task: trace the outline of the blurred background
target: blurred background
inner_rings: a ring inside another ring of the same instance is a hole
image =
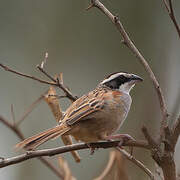
[[[36,69],[36,65],[40,63],[44,58],[45,52],[49,52],[49,58],[45,67],[48,72],[53,75],[57,73],[63,72],[65,84],[69,87],[74,94],[80,96],[94,88],[107,74],[118,71],[126,71],[136,73],[144,78],[144,82],[135,87],[132,92],[133,103],[128,117],[120,131],[120,132],[129,134],[135,138],[140,139],[144,138],[141,131],[142,124],[146,126],[153,135],[157,132],[159,125],[160,111],[156,93],[147,74],[142,66],[134,56],[121,42],[121,37],[119,33],[109,20],[98,10],[94,8],[89,11],[85,11],[89,4],[89,1],[79,0],[81,1],[49,0],[26,1],[20,0],[13,1],[7,0],[0,0],[0,62],[22,72],[42,78],[46,78]],[[126,29],[135,43],[147,60],[157,77],[161,85],[170,114],[176,117],[179,112],[180,98],[180,56],[179,52],[180,42],[174,27],[161,1],[154,0],[150,1],[146,0],[107,1],[103,0],[103,2],[114,14],[118,14]],[[15,113],[16,121],[20,118],[25,110],[44,92],[48,89],[48,86],[13,74],[0,69],[0,114],[5,117],[10,121],[12,121],[10,110],[11,104],[13,104]],[[79,152],[82,159],[81,163],[76,164],[69,153],[63,155],[68,162],[74,176],[81,180],[89,180],[99,175],[107,163],[108,159],[109,150],[98,149],[93,156],[89,155],[89,150],[83,150]],[[32,159],[16,165],[6,167],[0,170],[0,179],[11,180],[20,180],[59,179],[54,174],[37,159]],[[19,127],[27,138],[30,136],[57,124],[49,108],[45,102],[41,102]],[[20,141],[13,132],[8,129],[1,122],[0,127],[0,157],[9,157],[19,154],[13,150],[13,146]],[[154,172],[154,162],[151,160],[149,152],[142,149],[135,148],[133,156],[142,161]],[[140,169],[130,162],[127,162],[129,179],[138,180],[145,180],[149,178]],[[62,142],[57,140],[49,142],[41,147],[42,148],[63,146]],[[176,17],[180,23],[180,1],[173,1]],[[180,145],[177,145],[176,152],[176,158],[177,167],[180,173]],[[70,101],[66,99],[61,101],[61,106],[64,111],[69,105]],[[64,94],[58,89],[56,90],[59,95]],[[56,164],[56,157],[51,158]]]

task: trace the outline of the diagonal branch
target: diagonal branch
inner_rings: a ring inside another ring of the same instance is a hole
[[[56,79],[53,77],[47,72],[43,69],[44,68],[39,65],[37,65],[37,68],[44,74],[52,81],[57,84],[58,87],[63,90],[66,95],[69,99],[73,101],[77,100],[77,98],[78,97],[74,96],[73,95],[69,90],[64,84],[62,80],[61,83],[57,77]]]
[[[23,134],[22,133],[19,129],[19,128],[15,126],[11,123],[6,120],[5,118],[0,115],[0,122],[1,122],[11,130],[17,135],[19,139],[24,140],[25,139]]]
[[[168,11],[169,14],[170,11],[169,6],[166,0],[163,0],[163,2],[167,11]]]
[[[86,9],[92,9],[90,8],[95,7],[97,8],[110,19],[120,33],[123,39],[123,42],[131,51],[137,58],[143,66],[148,74],[152,82],[158,96],[160,107],[162,117],[160,125],[160,131],[158,139],[158,141],[154,140],[154,138],[150,135],[145,127],[142,128],[144,134],[151,148],[150,148],[152,155],[153,158],[163,170],[164,178],[165,180],[169,180],[170,179],[175,180],[176,178],[176,169],[174,159],[174,151],[173,151],[179,135],[180,127],[179,123],[180,125],[179,118],[174,128],[173,135],[171,129],[169,129],[168,124],[168,113],[167,108],[163,94],[158,81],[147,61],[140,52],[134,44],[130,38],[123,25],[119,19],[118,16],[114,16],[99,0],[91,0],[91,5]],[[166,0],[162,0],[165,4],[167,10],[175,26],[180,38],[179,27],[175,18],[173,9],[172,4],[172,0],[168,0],[169,2],[169,7]],[[174,139],[174,146],[172,149],[172,139]],[[164,147],[161,146],[161,143],[164,143]]]
[[[16,126],[20,125],[30,113],[31,113],[38,103],[40,103],[40,101],[44,98],[44,94],[48,93],[46,92],[48,91],[44,92],[44,93],[40,95],[41,96],[37,98],[30,106],[23,114],[21,118],[15,123]]]
[[[155,178],[151,171],[140,161],[138,160],[126,151],[125,150],[118,147],[116,149],[122,153],[126,158],[135,164],[140,168],[149,176],[151,180],[155,180]]]
[[[180,39],[180,28],[176,20],[173,8],[172,4],[172,0],[169,0],[169,4],[170,10],[169,16],[170,16],[173,22],[179,37]]]
[[[164,133],[163,129],[167,124],[167,119],[168,115],[167,108],[163,94],[158,81],[152,70],[147,62],[147,61],[136,47],[130,38],[125,29],[123,25],[117,16],[115,16],[98,0],[91,0],[91,4],[90,9],[91,7],[95,7],[97,8],[109,18],[116,27],[120,33],[123,38],[124,43],[132,52],[138,59],[145,69],[148,74],[150,78],[153,83],[155,89],[157,93],[160,105],[161,112],[162,116],[160,132],[160,141],[161,141],[164,135]]]
[[[180,135],[180,114],[179,116],[175,123],[174,124],[172,131],[172,142],[173,140],[172,144],[173,142],[173,148],[175,148],[177,141]]]
[[[175,27],[179,37],[180,39],[180,28],[178,24],[175,16],[173,7],[172,2],[172,0],[168,0],[168,2],[165,0],[163,0],[163,2],[165,6],[169,16],[171,19]]]

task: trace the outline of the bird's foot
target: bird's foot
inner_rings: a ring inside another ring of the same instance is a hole
[[[106,137],[106,140],[112,141],[113,140],[120,140],[120,141],[118,145],[119,148],[123,149],[122,146],[122,145],[130,140],[135,140],[133,137],[127,134],[117,134],[115,135],[111,135]],[[130,147],[130,151],[132,155],[133,149],[133,147]]]
[[[98,148],[93,147],[92,148],[91,143],[86,143],[87,145],[90,149],[90,155],[93,155],[96,149],[97,151]]]

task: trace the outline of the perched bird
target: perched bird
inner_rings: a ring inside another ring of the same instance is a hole
[[[16,148],[24,148],[28,150],[32,150],[49,140],[56,138],[60,136],[72,135],[77,141],[82,141],[88,143],[97,141],[102,140],[110,140],[120,138],[129,138],[130,136],[124,134],[114,135],[112,134],[120,128],[127,116],[130,109],[131,104],[132,100],[129,93],[136,83],[142,81],[142,78],[136,75],[124,72],[118,72],[109,75],[102,81],[99,84],[94,90],[83,96],[78,99],[69,106],[65,112],[62,118],[57,126],[40,133],[29,138],[28,138],[16,145]]]

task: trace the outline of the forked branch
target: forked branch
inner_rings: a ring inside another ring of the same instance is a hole
[[[41,83],[50,85],[59,87],[59,88],[63,90],[67,98],[68,97],[70,100],[74,101],[78,98],[77,97],[72,95],[72,94],[66,86],[57,79],[54,79],[53,77],[53,82],[48,81],[44,80],[41,79],[24,73],[22,73],[11,68],[2,64],[3,63],[0,63],[0,67],[1,67],[5,70],[11,72],[20,76],[25,77],[31,79],[32,79]],[[42,69],[40,66],[38,69]],[[43,71],[42,72],[45,74]]]

